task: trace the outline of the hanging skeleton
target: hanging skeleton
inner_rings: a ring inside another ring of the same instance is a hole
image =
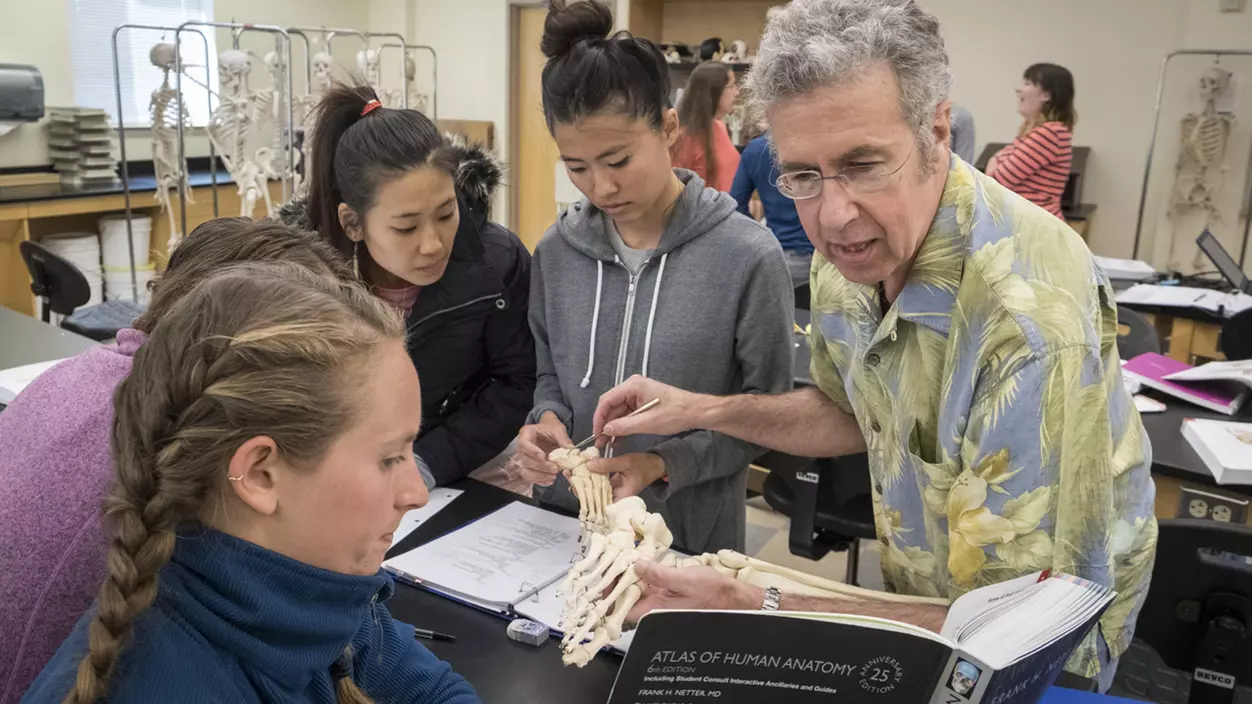
[[[176,48],[172,43],[163,42],[154,45],[150,51],[150,62],[164,72],[162,85],[152,92],[150,102],[151,142],[152,158],[156,183],[156,200],[169,219],[170,235],[168,246],[171,252],[181,237],[171,206],[171,190],[178,189],[182,191],[188,203],[192,203],[192,193],[189,187],[185,162],[180,161],[177,146],[177,124],[181,121],[185,128],[190,128],[190,115],[169,80],[171,72],[177,69]]]
[[[429,114],[429,95],[419,92],[416,80],[416,61],[410,56],[405,56],[405,68],[406,84],[408,92],[408,107],[428,116],[433,120],[436,116]]]
[[[294,193],[297,198],[306,196],[312,165],[312,147],[316,126],[316,107],[333,83],[332,71],[333,67],[333,57],[325,51],[319,51],[311,55],[312,74],[308,94],[295,100],[296,119],[303,125],[302,148],[299,156],[303,164],[303,177],[299,179],[295,185]]]
[[[380,98],[386,107],[401,107],[405,105],[405,96],[407,90],[407,107],[427,115],[428,95],[418,92],[416,82],[416,63],[412,57],[406,55],[404,62],[405,72],[404,88],[398,89],[389,89],[380,92]]]
[[[1226,169],[1224,162],[1234,119],[1233,114],[1217,112],[1217,102],[1229,89],[1232,74],[1218,66],[1212,66],[1202,76],[1200,82],[1200,95],[1204,105],[1201,113],[1188,115],[1181,120],[1182,140],[1169,212],[1171,219],[1187,212],[1201,210],[1206,213],[1206,226],[1221,219],[1214,199],[1221,186]]]
[[[259,122],[271,126],[270,150],[265,160],[259,154],[257,159],[267,179],[290,179],[293,185],[293,190],[299,188],[302,180],[298,169],[301,153],[293,148],[290,163],[288,158],[285,127],[286,119],[283,87],[287,82],[287,67],[283,56],[277,51],[271,51],[265,55],[265,64],[271,79],[270,89],[259,91],[254,95],[255,107]]]
[[[381,85],[381,69],[379,51],[372,49],[363,49],[357,53],[356,59],[358,69],[367,84],[377,92],[382,92]]]
[[[902,603],[948,605],[947,600],[877,592],[821,578],[752,558],[729,549],[688,558],[669,551],[673,536],[660,514],[650,513],[641,497],[630,497],[603,506],[604,489],[574,481],[581,476],[597,477],[607,485],[607,476],[587,472],[584,464],[599,455],[593,449],[581,453],[574,449],[557,449],[548,456],[554,463],[571,473],[571,484],[580,501],[580,519],[584,533],[582,557],[572,565],[557,594],[567,598],[559,627],[565,634],[562,641],[563,663],[583,667],[604,647],[621,637],[627,615],[648,589],[635,572],[634,565],[643,559],[678,568],[707,566],[756,587],[774,587],[786,593],[854,601],[885,601]]]
[[[267,146],[255,147],[254,143],[263,140],[262,132],[267,125],[268,117],[257,114],[255,97],[249,90],[248,79],[251,69],[251,60],[249,55],[239,50],[228,50],[219,55],[219,83],[221,89],[217,96],[218,104],[211,116],[207,134],[237,186],[241,204],[241,215],[250,217],[258,200],[264,199],[268,215],[273,215],[273,204],[270,198],[266,174],[261,165],[271,159],[274,150]]]

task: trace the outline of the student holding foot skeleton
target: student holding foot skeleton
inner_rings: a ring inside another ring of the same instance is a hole
[[[612,15],[600,2],[552,3],[541,48],[549,58],[542,80],[544,112],[571,180],[586,197],[561,216],[535,250],[531,282],[530,323],[536,339],[538,380],[534,407],[519,437],[519,464],[541,500],[571,506],[577,501],[549,452],[589,436],[598,396],[633,373],[713,394],[779,392],[792,385],[792,285],[777,241],[761,226],[736,212],[735,200],[710,188],[694,173],[672,167],[668,150],[678,135],[678,116],[668,103],[670,70],[652,42],[622,34],[610,36]],[[716,432],[698,431],[670,437],[638,437],[616,441],[614,458],[590,461],[588,471],[613,475],[614,499],[637,495],[664,517],[679,547],[696,552],[744,546],[747,465],[761,452],[760,447]]]

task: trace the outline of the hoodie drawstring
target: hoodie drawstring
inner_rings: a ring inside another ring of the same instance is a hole
[[[645,345],[642,366],[642,377],[648,377],[648,367],[650,355],[650,347],[657,304],[659,297],[659,292],[663,278],[668,252],[662,256],[658,273],[655,284],[649,315],[645,338]]]
[[[593,317],[590,334],[588,367],[585,375],[580,384],[580,388],[585,388],[589,386],[594,366],[596,337],[600,308],[603,279],[603,260],[597,260],[597,281],[596,292],[593,310]]]

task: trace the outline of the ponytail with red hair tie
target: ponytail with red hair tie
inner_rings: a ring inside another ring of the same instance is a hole
[[[361,112],[361,117],[365,117],[375,109],[382,107],[381,102],[376,98],[366,103]]]

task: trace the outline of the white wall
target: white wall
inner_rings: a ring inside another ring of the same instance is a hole
[[[1092,228],[1092,248],[1103,255],[1130,256],[1160,58],[1182,45],[1210,45],[1252,40],[1252,10],[1239,15],[1219,14],[1216,0],[1055,0],[1047,14],[1025,0],[975,4],[964,0],[920,0],[940,17],[956,80],[953,97],[975,115],[980,150],[988,141],[1011,141],[1019,124],[1013,91],[1028,64],[1046,60],[1066,65],[1076,76],[1080,117],[1075,143],[1093,148],[1083,198],[1100,206]],[[411,36],[436,46],[440,52],[441,117],[495,121],[499,153],[508,154],[508,0],[412,0]]]
[[[72,105],[74,101],[67,18],[67,3],[63,0],[0,0],[0,63],[18,63],[36,65],[44,77],[46,104],[50,106]],[[235,21],[284,26],[339,27],[368,29],[371,6],[383,2],[395,2],[404,5],[404,0],[374,0],[370,3],[360,3],[350,0],[214,0],[215,18],[220,21]],[[48,163],[44,132],[40,125],[30,124],[21,126],[0,139],[0,168],[44,165]],[[128,157],[133,160],[150,158],[146,132],[128,130],[127,141]],[[354,67],[354,58],[359,45],[354,39],[335,40],[336,60],[348,67]],[[273,48],[273,41],[265,35],[249,35],[242,37],[241,47],[263,55]],[[207,154],[204,139],[193,139],[188,141],[188,153],[193,156]],[[219,30],[216,38],[219,51],[232,47],[229,30]],[[303,44],[296,40],[295,47],[297,64],[303,59]]]
[[[1191,2],[1184,0],[1053,0],[1046,14],[1028,2],[970,3],[960,0],[922,0],[922,4],[940,17],[955,80],[952,99],[970,110],[975,119],[979,153],[986,143],[1012,141],[1020,125],[1014,92],[1026,67],[1033,63],[1047,61],[1067,66],[1075,76],[1078,122],[1075,132],[1075,145],[1091,147],[1083,200],[1098,205],[1091,231],[1091,246],[1096,253],[1129,258],[1160,60],[1180,42]]]
[[[432,46],[438,54],[438,118],[490,121],[495,124],[495,151],[504,158],[509,154],[508,114],[509,68],[509,12],[507,0],[411,0],[409,36],[414,43]],[[492,211],[503,222],[508,213],[507,188],[499,188]]]
[[[72,105],[73,95],[67,16],[67,3],[63,1],[30,2],[26,0],[0,0],[0,17],[4,18],[0,25],[0,62],[36,65],[43,75],[46,105]],[[38,124],[22,124],[0,139],[0,168],[48,163],[44,133]]]

